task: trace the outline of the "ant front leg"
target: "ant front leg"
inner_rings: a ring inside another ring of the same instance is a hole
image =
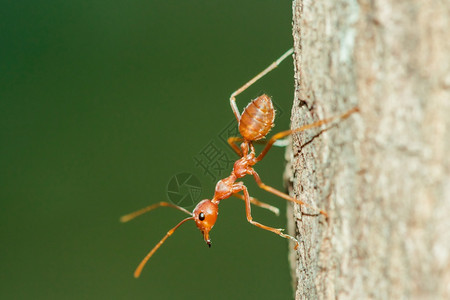
[[[255,170],[252,170],[252,174],[255,180],[259,187],[269,192],[287,200],[298,204],[304,206],[311,208],[317,211],[326,217],[328,217],[327,213],[324,211],[317,208],[313,207],[302,201],[294,198],[278,190],[263,183]]]
[[[297,240],[293,237],[289,235],[283,233],[281,232],[285,229],[278,229],[264,225],[258,222],[254,221],[251,215],[251,202],[249,194],[246,186],[241,182],[240,182],[233,187],[237,190],[242,190],[244,194],[244,196],[246,207],[246,216],[249,223],[265,230],[271,231],[272,232],[284,238],[289,239],[295,242],[295,246],[294,249],[297,249],[299,244]]]
[[[230,104],[234,114],[238,122],[240,121],[240,114],[236,104],[236,96],[237,96],[261,78],[274,69],[287,57],[293,53],[293,48],[292,48],[287,51],[279,58],[265,69],[245,84],[240,88],[231,94],[230,99]]]

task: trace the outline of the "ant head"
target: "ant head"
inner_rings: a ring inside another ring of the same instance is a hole
[[[205,242],[211,247],[211,242],[209,236],[209,232],[215,224],[217,218],[218,212],[218,205],[214,203],[209,199],[205,199],[198,203],[192,213],[195,221],[196,225],[203,234]]]

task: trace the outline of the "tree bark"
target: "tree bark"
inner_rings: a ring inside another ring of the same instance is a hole
[[[290,258],[296,299],[405,299],[450,299],[450,6],[450,2],[434,0],[384,0],[376,1],[336,0],[316,1],[296,0],[293,4],[294,59],[296,92],[292,111],[291,128],[340,114],[355,106],[361,111],[336,124],[306,131],[292,136],[293,148],[288,154],[287,174],[291,195],[327,211],[329,218],[307,214],[311,209],[294,205],[288,211],[289,229],[301,242],[297,250],[291,249]]]

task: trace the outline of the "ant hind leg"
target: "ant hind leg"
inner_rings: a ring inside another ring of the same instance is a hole
[[[318,121],[311,124],[308,124],[292,130],[288,130],[280,132],[274,135],[267,143],[265,147],[255,160],[261,161],[276,141],[294,133],[300,132],[327,124],[336,120],[342,120],[348,118],[352,114],[359,111],[359,107],[354,107],[341,115]]]

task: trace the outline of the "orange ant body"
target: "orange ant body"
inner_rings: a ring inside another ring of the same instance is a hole
[[[292,236],[282,233],[283,229],[273,228],[254,221],[251,214],[251,204],[268,209],[278,214],[278,209],[267,204],[250,197],[246,186],[241,182],[235,182],[246,175],[252,175],[259,187],[282,198],[304,206],[311,207],[307,204],[263,183],[253,167],[257,162],[261,161],[276,141],[293,133],[299,132],[326,124],[338,119],[345,119],[358,109],[353,108],[340,116],[323,120],[292,130],[286,130],[274,135],[266,144],[260,154],[256,155],[253,143],[266,137],[274,124],[275,111],[270,97],[264,94],[251,101],[241,115],[237,107],[235,97],[241,93],[258,80],[276,67],[287,57],[294,52],[290,49],[264,70],[231,95],[230,100],[231,107],[239,125],[239,131],[242,137],[230,137],[227,142],[240,157],[234,164],[231,175],[217,182],[213,198],[203,200],[197,204],[192,213],[181,207],[167,202],[158,203],[121,217],[121,222],[126,222],[144,213],[161,206],[172,207],[184,212],[191,216],[180,222],[165,235],[162,239],[147,255],[141,262],[134,273],[135,278],[139,277],[145,264],[156,251],[175,230],[188,220],[194,220],[197,226],[202,233],[205,241],[210,248],[211,244],[209,234],[217,219],[219,202],[233,195],[245,201],[246,215],[248,222],[258,227],[272,232],[282,237],[293,240],[298,247],[298,241]],[[328,216],[323,210],[318,210],[321,215]],[[241,142],[240,147],[236,146],[236,142]],[[242,191],[243,195],[238,193]]]

